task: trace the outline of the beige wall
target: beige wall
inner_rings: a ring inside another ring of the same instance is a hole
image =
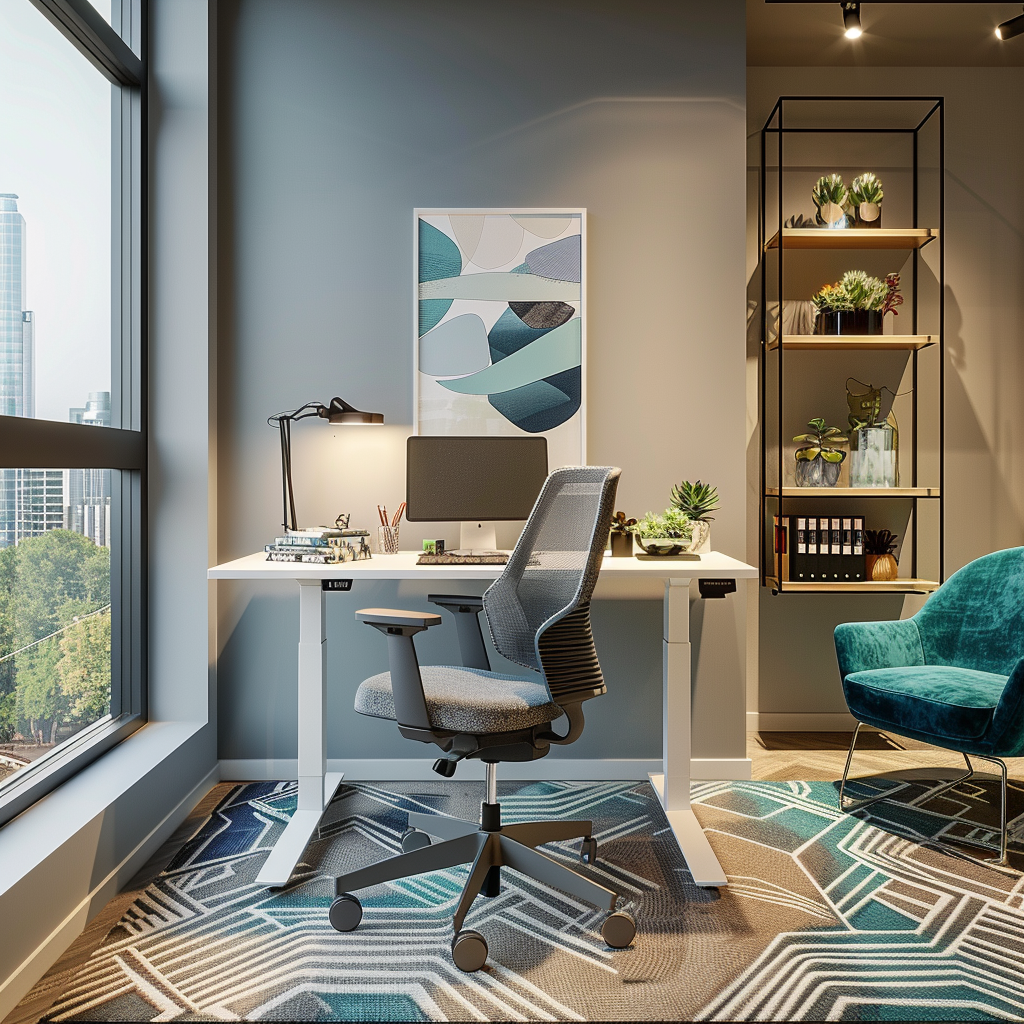
[[[1024,88],[1024,68],[787,68],[753,67],[748,68],[748,281],[756,269],[756,245],[758,132],[779,95],[928,95],[945,97],[946,353],[946,399],[945,554],[947,575],[982,553],[1024,543],[1024,420],[1020,397],[1024,389],[1024,138],[1020,100]],[[834,626],[842,621],[896,617],[914,612],[921,599],[873,596],[771,595],[763,590],[748,623],[759,642],[758,670],[748,690],[748,710],[774,714],[845,713],[831,637]],[[751,430],[748,452],[748,541],[756,555],[757,428]],[[756,345],[748,336],[748,380],[756,377]],[[756,409],[756,392],[748,406],[748,423]]]

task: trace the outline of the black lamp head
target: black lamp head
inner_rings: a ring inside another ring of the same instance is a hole
[[[359,411],[339,397],[333,397],[328,407],[320,407],[317,414],[322,418],[327,418],[331,424],[354,425],[375,425],[384,423],[384,416],[380,413]]]
[[[845,35],[848,39],[854,39],[859,38],[862,34],[862,28],[860,18],[860,2],[845,2],[841,4],[843,15]]]
[[[997,26],[995,32],[997,37],[1001,40],[1006,40],[1024,33],[1024,13]]]

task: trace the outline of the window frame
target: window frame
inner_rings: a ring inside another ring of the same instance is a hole
[[[147,391],[148,252],[147,209],[148,156],[146,59],[148,0],[112,0],[111,25],[85,0],[28,0],[112,83],[111,242],[111,427],[104,427],[0,415],[0,468],[111,469],[111,713],[0,783],[0,827],[143,725],[147,717],[147,520]]]

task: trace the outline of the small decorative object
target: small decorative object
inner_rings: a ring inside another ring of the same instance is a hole
[[[672,488],[671,505],[687,514],[694,523],[694,528],[697,536],[693,551],[710,551],[710,525],[714,518],[709,513],[718,509],[719,499],[717,488],[704,484],[699,480],[694,483],[683,481]]]
[[[868,275],[863,270],[849,270],[835,284],[823,286],[811,300],[815,308],[815,333],[819,335],[880,335],[883,331],[883,318],[887,312],[897,316],[896,307],[904,302],[899,290],[900,274],[889,274],[884,281]]]
[[[425,539],[422,543],[422,551],[427,554],[438,555],[444,554],[445,548],[445,543],[444,539]]]
[[[795,453],[796,465],[796,484],[803,487],[832,487],[836,485],[846,453],[837,446],[848,444],[848,438],[841,434],[840,428],[827,425],[823,418],[814,418],[808,422],[811,432],[794,436],[793,441],[802,443]]]
[[[894,413],[890,411],[887,418],[882,418],[882,391],[889,388],[875,388],[852,377],[847,379],[847,399],[850,412],[848,419],[851,429],[852,439],[850,457],[850,485],[854,487],[897,487],[899,480],[898,456],[899,442],[899,429]],[[851,383],[866,389],[860,392],[851,390]]]
[[[350,523],[351,513],[340,513],[335,520],[335,527],[342,530],[348,530]]]
[[[638,523],[635,518],[626,518],[625,513],[619,511],[613,516],[610,531],[611,552],[613,557],[633,557],[633,536],[630,529]]]
[[[812,190],[812,198],[817,210],[817,220],[819,225],[832,229],[848,227],[847,216],[844,209],[848,201],[848,191],[840,174],[833,173],[820,178]]]
[[[380,554],[397,554],[399,550],[399,539],[400,525],[383,525],[378,528],[378,550]]]
[[[853,179],[849,191],[849,195],[855,211],[856,226],[860,228],[881,228],[881,205],[884,194],[881,182],[873,172],[866,172]]]
[[[896,580],[898,575],[898,564],[894,554],[897,544],[897,536],[888,530],[866,530],[864,544],[865,554],[865,578],[876,582]]]
[[[695,531],[693,522],[687,514],[676,508],[668,508],[661,514],[649,512],[638,522],[629,528],[643,551],[648,555],[673,556],[693,553],[695,549],[694,540]]]

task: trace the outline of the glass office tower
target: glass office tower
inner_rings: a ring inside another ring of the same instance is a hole
[[[111,476],[109,469],[69,469],[64,471],[64,527],[90,538],[97,546],[109,547],[110,527]],[[69,421],[98,426],[110,426],[111,420],[110,392],[93,392],[88,395],[87,405],[83,408],[76,407],[69,410]]]

